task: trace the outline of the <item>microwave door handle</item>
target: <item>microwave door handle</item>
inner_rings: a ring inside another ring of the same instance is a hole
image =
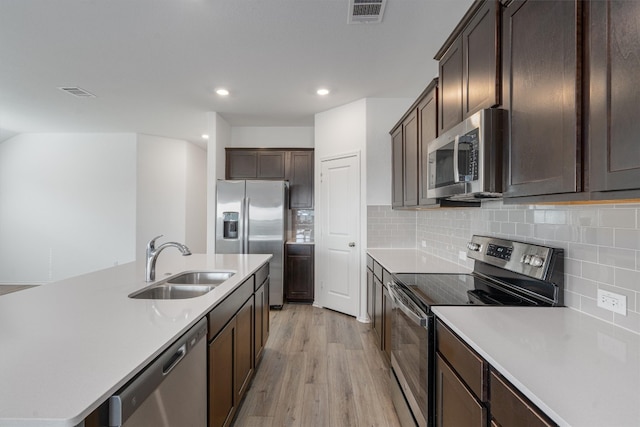
[[[455,138],[454,147],[453,166],[454,180],[455,184],[460,182],[459,167],[459,148],[460,136],[456,134]]]

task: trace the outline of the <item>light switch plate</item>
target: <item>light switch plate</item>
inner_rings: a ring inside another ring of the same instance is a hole
[[[627,309],[626,296],[624,295],[618,294],[600,289],[597,289],[597,306],[616,313],[626,316],[627,314]]]

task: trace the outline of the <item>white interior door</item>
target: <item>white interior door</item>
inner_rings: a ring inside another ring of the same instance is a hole
[[[360,239],[360,167],[358,154],[321,161],[320,201],[317,205],[320,209],[320,238],[318,255],[320,256],[320,295],[323,306],[346,314],[356,316],[358,312],[360,265],[359,247]]]

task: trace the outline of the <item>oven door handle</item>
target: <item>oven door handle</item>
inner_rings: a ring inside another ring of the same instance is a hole
[[[403,298],[398,295],[398,292],[393,285],[394,284],[389,283],[388,289],[393,301],[393,305],[397,307],[410,318],[413,322],[422,327],[427,327],[427,320],[426,316],[421,313],[415,308],[407,306],[403,301]]]

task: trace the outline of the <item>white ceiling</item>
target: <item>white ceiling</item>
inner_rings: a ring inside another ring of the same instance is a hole
[[[16,133],[31,132],[133,132],[197,141],[206,129],[206,112],[216,111],[233,126],[312,126],[314,114],[366,97],[416,97],[438,71],[433,56],[471,4],[473,0],[388,0],[382,24],[347,24],[348,0],[0,0],[0,141]],[[94,94],[96,98],[77,98],[56,89],[62,86],[78,86]],[[232,91],[229,97],[221,98],[212,91],[221,85]],[[314,92],[321,85],[333,91],[328,97],[321,98]]]

